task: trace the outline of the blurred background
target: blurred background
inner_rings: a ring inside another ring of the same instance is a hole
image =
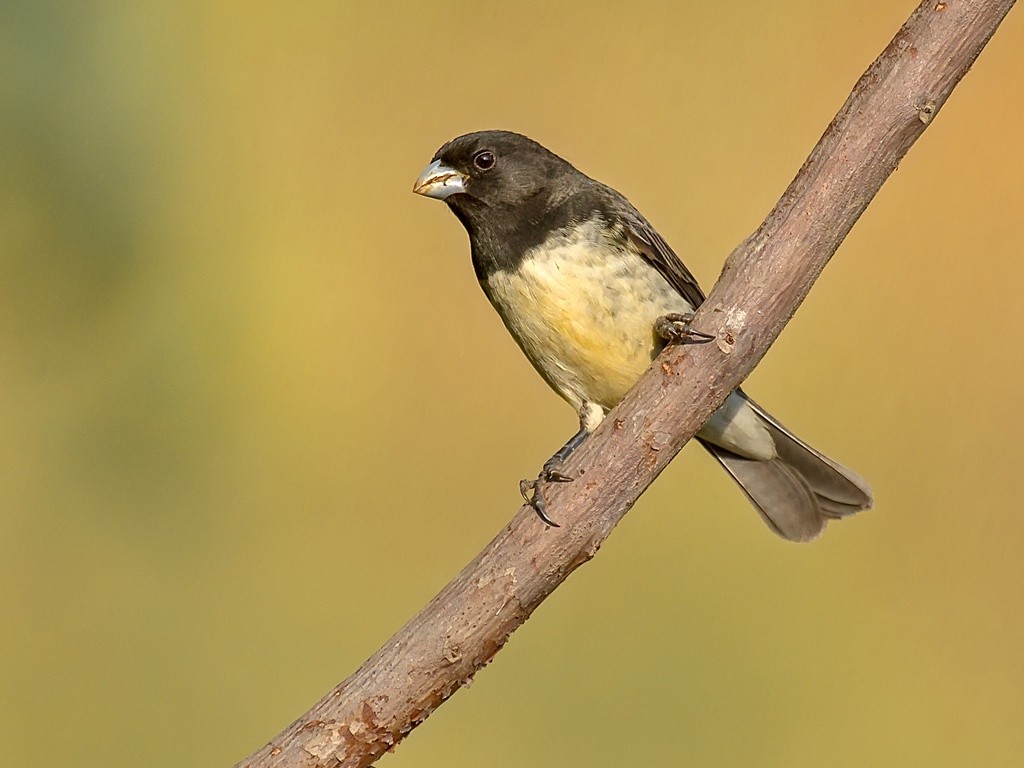
[[[464,230],[441,204],[411,195],[411,184],[442,142],[470,130],[499,127],[525,132],[631,197],[710,289],[728,252],[764,218],[860,75],[915,6],[912,1],[727,3],[312,3],[260,7],[209,0],[176,4],[5,2],[0,35],[0,765],[77,765],[228,766],[259,747],[357,666],[479,551],[519,507],[517,485],[576,429],[575,417],[523,360],[475,284]],[[380,763],[391,767],[560,765],[693,764],[705,766],[1020,765],[1024,759],[1024,566],[1019,479],[1024,428],[1022,147],[1024,14],[1013,12],[935,121],[872,204],[746,389],[803,437],[872,480],[878,508],[836,526],[812,546],[789,545],[770,534],[741,494],[703,451],[687,448],[590,562],[548,600],[487,669]]]

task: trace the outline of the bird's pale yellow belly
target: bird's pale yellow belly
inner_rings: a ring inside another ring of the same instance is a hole
[[[693,308],[636,250],[605,238],[603,228],[587,225],[543,248],[533,249],[515,270],[493,272],[486,278],[485,291],[505,324],[529,360],[548,383],[574,407],[590,430],[597,426],[603,413],[616,405],[650,365],[663,343],[654,332],[655,321],[664,314],[690,312]],[[770,460],[775,455],[774,441],[741,394],[735,392],[701,429],[700,436],[745,457]]]
[[[607,410],[617,404],[647,368],[661,345],[654,333],[655,319],[669,312],[689,312],[692,308],[643,257],[631,249],[605,242],[597,229],[585,228],[581,236],[544,249],[535,249],[515,271],[492,273],[487,280],[487,293],[509,330],[532,363],[557,392],[578,410],[585,403],[596,403]]]

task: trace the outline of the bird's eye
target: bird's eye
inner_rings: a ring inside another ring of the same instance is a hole
[[[474,155],[473,160],[475,166],[479,169],[485,171],[493,167],[495,163],[495,157],[492,151],[487,150],[483,150]]]

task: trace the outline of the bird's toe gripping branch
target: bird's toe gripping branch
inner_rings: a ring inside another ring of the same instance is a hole
[[[580,430],[552,456],[545,462],[537,478],[533,480],[524,479],[520,481],[520,491],[524,499],[534,510],[543,522],[552,527],[560,527],[558,523],[548,516],[543,491],[544,484],[554,482],[562,483],[574,481],[573,477],[560,470],[564,463],[572,453],[585,439],[589,434],[589,430],[581,422]]]
[[[574,478],[546,466],[535,480],[524,479],[520,481],[519,488],[525,502],[531,506],[541,520],[550,527],[561,527],[547,513],[547,508],[543,493],[544,484],[550,482],[571,482]]]
[[[695,330],[689,327],[694,315],[691,311],[686,313],[669,313],[660,317],[655,321],[654,330],[657,335],[669,343],[680,344],[703,344],[715,340],[715,335]]]

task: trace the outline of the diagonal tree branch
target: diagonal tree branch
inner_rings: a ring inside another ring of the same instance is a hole
[[[549,510],[563,526],[552,530],[540,523],[531,509],[522,508],[506,528],[417,615],[357,670],[263,748],[237,766],[366,766],[392,747],[492,659],[510,635],[570,573],[593,556],[616,523],[725,398],[750,373],[789,320],[836,249],[904,154],[930,123],[1012,6],[1014,0],[925,0],[863,76],[769,217],[729,258],[718,283],[695,317],[694,327],[717,334],[716,344],[666,348],[634,389],[575,454],[566,470],[581,477],[576,482],[548,487]]]

